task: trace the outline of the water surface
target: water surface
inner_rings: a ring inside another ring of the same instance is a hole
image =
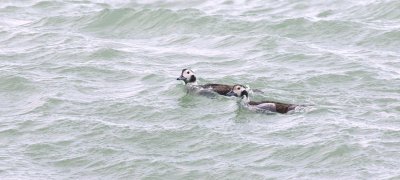
[[[400,2],[395,0],[379,1],[370,0],[362,1],[339,0],[334,2],[308,1],[217,0],[167,1],[146,0],[128,1],[57,1],[27,0],[23,1],[4,1],[0,4],[0,179],[246,179],[276,178],[281,179],[398,179],[400,174]],[[214,99],[186,94],[182,83],[175,80],[180,74],[181,68],[194,68],[201,83],[238,83],[262,90],[265,94],[254,94],[253,100],[269,99],[283,102],[315,105],[312,110],[285,115],[276,114],[270,115],[253,113],[238,107],[235,99],[222,97]]]

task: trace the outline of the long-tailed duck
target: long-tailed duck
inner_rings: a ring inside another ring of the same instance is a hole
[[[221,95],[227,96],[227,93],[230,92],[233,86],[232,85],[216,84],[210,84],[198,85],[197,83],[197,79],[193,71],[189,69],[183,69],[179,78],[176,79],[184,81],[186,86],[189,87],[190,90],[196,90],[201,92],[199,93],[214,92],[215,92]]]
[[[281,113],[283,114],[293,110],[297,107],[302,106],[302,105],[287,104],[278,102],[270,101],[263,101],[259,102],[251,101],[250,100],[246,87],[242,85],[234,85],[230,92],[226,95],[231,96],[241,97],[243,105],[252,110],[259,112],[276,112]]]

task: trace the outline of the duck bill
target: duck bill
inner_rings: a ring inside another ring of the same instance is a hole
[[[181,80],[186,81],[184,80],[188,79],[182,76],[181,76],[177,78],[177,80]]]
[[[230,96],[236,96],[237,97],[236,93],[235,93],[232,91],[229,92],[225,95]]]

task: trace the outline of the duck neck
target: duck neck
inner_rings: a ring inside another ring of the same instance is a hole
[[[189,82],[185,84],[188,86],[198,85],[197,82],[197,81],[193,82]]]
[[[246,91],[248,90],[243,90],[245,91],[242,91],[240,95],[242,98],[243,102],[248,103],[250,101],[248,92]]]
[[[246,95],[242,97],[242,101],[245,103],[249,103],[250,101],[250,97],[249,99],[248,95]]]
[[[197,85],[197,79],[195,75],[192,75],[189,80],[190,81],[186,82],[186,85]]]

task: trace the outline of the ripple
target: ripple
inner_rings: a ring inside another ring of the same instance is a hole
[[[0,87],[1,88],[0,90],[4,92],[8,92],[23,91],[31,90],[34,86],[33,87],[33,82],[25,78],[18,76],[5,76],[1,77],[0,82],[1,86]]]

